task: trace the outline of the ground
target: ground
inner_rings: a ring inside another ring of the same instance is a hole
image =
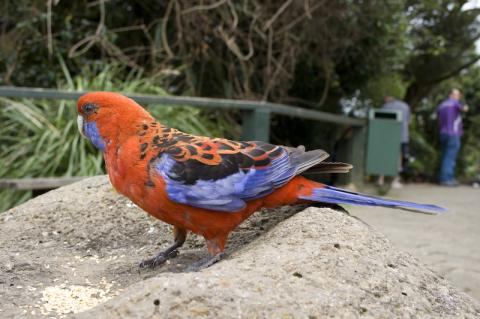
[[[397,247],[414,255],[427,265],[449,280],[458,287],[480,301],[480,189],[466,186],[450,188],[427,184],[414,184],[398,189],[391,190],[388,196],[398,199],[437,204],[448,209],[447,213],[437,216],[408,213],[384,208],[348,207],[349,212],[359,217],[380,232],[387,236]]]
[[[475,318],[480,316],[480,305],[423,265],[416,258],[393,247],[385,237],[362,222],[341,211],[327,208],[284,208],[256,213],[230,237],[226,259],[201,272],[186,272],[187,266],[206,255],[203,239],[191,236],[177,258],[162,268],[139,270],[138,263],[168,246],[172,240],[170,227],[151,217],[113,190],[105,175],[85,180],[45,194],[0,215],[0,318],[76,317],[85,318],[166,317],[171,318],[194,317],[234,317],[241,318],[262,317],[392,317],[454,317]]]

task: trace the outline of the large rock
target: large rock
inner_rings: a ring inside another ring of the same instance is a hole
[[[0,215],[0,318],[74,315],[80,318],[164,317],[168,318],[199,317],[241,318],[286,317],[312,318],[329,316],[338,317],[462,317],[472,318],[480,316],[480,307],[471,297],[459,292],[442,278],[423,266],[413,257],[394,249],[385,238],[360,221],[343,212],[325,208],[308,208],[302,211],[290,207],[256,213],[231,236],[227,259],[198,273],[189,273],[185,270],[194,261],[206,255],[203,239],[191,236],[181,254],[169,264],[154,270],[138,271],[137,263],[168,245],[171,240],[170,227],[150,217],[128,201],[114,192],[105,177],[95,177],[48,193]]]

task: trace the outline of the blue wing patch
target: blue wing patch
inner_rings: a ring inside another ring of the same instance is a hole
[[[287,152],[283,151],[281,155],[271,161],[270,165],[260,168],[251,167],[248,171],[244,169],[220,179],[214,180],[205,180],[199,179],[193,184],[188,184],[178,179],[172,168],[176,164],[176,160],[171,156],[165,153],[158,159],[155,166],[156,172],[160,174],[166,183],[167,194],[172,201],[196,207],[224,212],[234,212],[243,209],[246,205],[245,201],[251,200],[265,196],[269,194],[286,183],[295,176],[297,169],[291,163]]]

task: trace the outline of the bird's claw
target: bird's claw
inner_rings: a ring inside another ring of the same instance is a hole
[[[152,268],[152,269],[164,263],[168,260],[174,258],[179,254],[178,250],[174,250],[168,253],[164,252],[159,253],[157,256],[143,261],[139,264],[139,268],[143,269],[148,268]]]
[[[223,259],[223,258],[227,255],[223,252],[212,257],[210,256],[202,259],[194,263],[187,268],[187,271],[192,272],[197,272],[201,270],[209,267]]]

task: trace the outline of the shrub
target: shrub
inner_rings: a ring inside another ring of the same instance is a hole
[[[83,176],[100,174],[104,172],[102,156],[88,141],[81,137],[77,130],[75,101],[67,101],[0,98],[0,168],[0,178],[15,178],[61,176]],[[58,89],[94,91],[99,90],[167,95],[165,91],[157,84],[161,79],[144,77],[141,71],[133,71],[127,72],[125,68],[117,65],[86,67],[80,76],[72,78],[64,66],[65,79],[59,81]],[[163,123],[187,132],[202,135],[224,135],[229,127],[220,117],[186,106],[150,105],[148,108],[152,115]],[[3,211],[32,197],[32,191],[19,191],[5,189],[0,191],[0,211]]]

